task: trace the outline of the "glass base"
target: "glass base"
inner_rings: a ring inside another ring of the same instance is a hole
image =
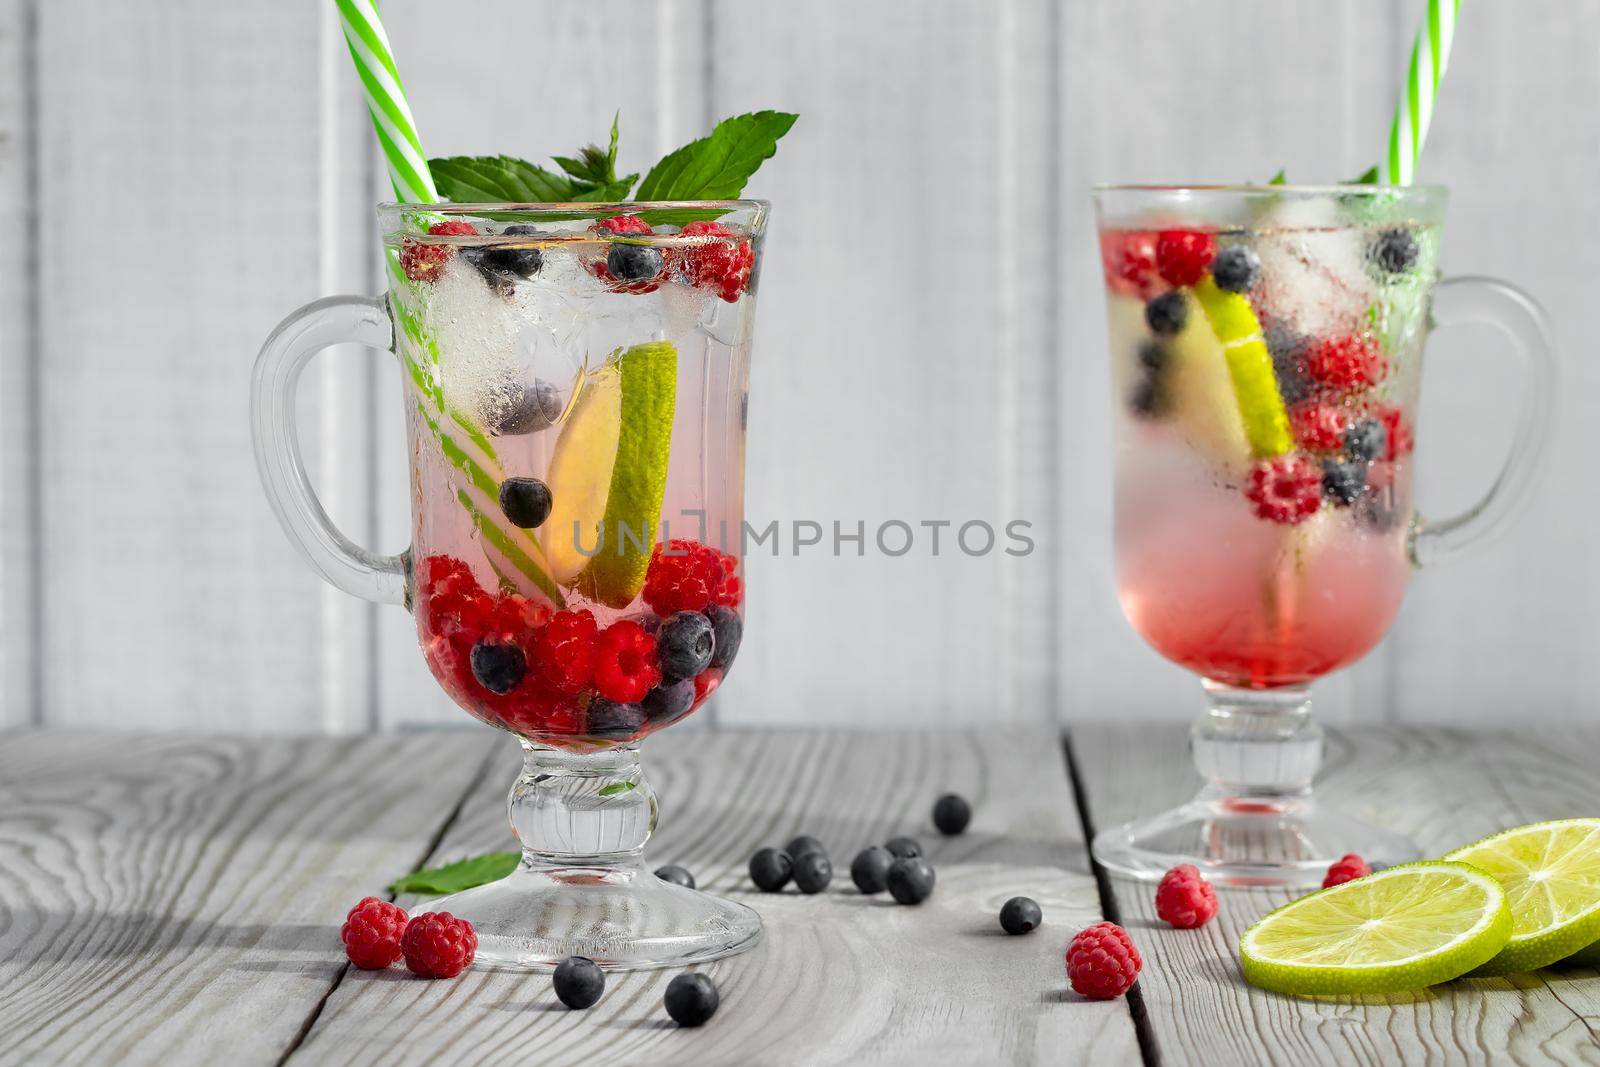
[[[1359,853],[1374,869],[1419,859],[1420,853],[1415,843],[1405,836],[1358,820],[1318,803],[1312,796],[1284,797],[1239,797],[1203,792],[1191,802],[1170,811],[1100,832],[1092,842],[1095,861],[1114,873],[1154,882],[1176,864],[1193,864],[1218,887],[1273,887],[1309,889],[1319,888],[1329,865],[1346,853]]]
[[[502,880],[430,901],[422,911],[450,913],[471,920],[479,939],[475,967],[502,970],[549,971],[569,955],[586,956],[610,971],[680,966],[714,960],[750,949],[762,938],[762,923],[756,912],[747,906],[662,881],[638,863],[624,865],[539,867],[526,863]]]

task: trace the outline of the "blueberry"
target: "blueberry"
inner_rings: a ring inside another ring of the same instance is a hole
[[[1129,397],[1129,406],[1133,413],[1140,418],[1158,418],[1167,414],[1171,407],[1171,397],[1163,382],[1157,376],[1147,375],[1138,382]]]
[[[588,736],[603,738],[629,738],[639,731],[647,717],[645,708],[637,703],[618,703],[595,695],[588,705],[586,731]]]
[[[940,796],[932,809],[932,819],[935,826],[941,833],[950,836],[958,835],[964,832],[970,822],[972,811],[970,804],[962,797],[953,793]]]
[[[826,854],[826,850],[822,844],[816,837],[806,834],[796,836],[788,842],[784,849],[793,859],[797,860],[806,853],[815,852]]]
[[[793,869],[793,878],[801,892],[810,895],[822,892],[830,884],[833,874],[832,864],[826,854],[820,851],[809,851],[795,859]]]
[[[1313,388],[1313,382],[1305,370],[1304,357],[1309,346],[1306,338],[1279,324],[1273,324],[1266,329],[1264,339],[1272,359],[1280,393],[1287,404],[1294,404],[1306,398]]]
[[[1328,459],[1323,461],[1322,487],[1324,494],[1338,506],[1347,506],[1355,502],[1366,488],[1366,468],[1364,463]]]
[[[1232,245],[1219,251],[1212,264],[1212,275],[1217,287],[1228,292],[1243,293],[1252,288],[1260,275],[1261,265],[1259,257],[1254,250],[1245,245]]]
[[[531,529],[539,527],[549,516],[552,505],[551,493],[545,483],[535,478],[514,477],[503,480],[499,490],[499,504],[507,519],[520,528]]]
[[[932,893],[935,877],[933,868],[920,857],[899,858],[890,866],[886,878],[887,889],[898,903],[908,905],[920,904]]]
[[[1042,920],[1041,908],[1033,899],[1023,896],[1017,896],[1006,901],[999,913],[999,921],[1002,928],[1007,934],[1014,935],[1027,934],[1039,926]]]
[[[656,636],[658,661],[664,678],[677,680],[692,678],[708,667],[714,655],[715,641],[713,623],[701,612],[682,611],[675,614],[663,622]]]
[[[752,856],[749,865],[749,874],[755,885],[764,892],[778,892],[787,884],[793,874],[793,861],[787,853],[774,848],[767,847],[759,850]]]
[[[563,405],[560,393],[552,383],[538,379],[521,384],[522,393],[517,402],[489,428],[491,433],[501,436],[517,436],[541,431],[553,425],[563,412]]]
[[[1387,445],[1387,432],[1382,422],[1372,418],[1363,418],[1352,424],[1343,436],[1343,447],[1348,456],[1355,460],[1372,461],[1377,459],[1385,452]]]
[[[1390,274],[1401,274],[1409,271],[1416,265],[1420,250],[1414,237],[1408,230],[1396,228],[1384,231],[1376,239],[1371,252],[1372,258],[1382,270]]]
[[[695,697],[695,687],[692,679],[683,679],[675,682],[666,682],[651,689],[642,703],[644,715],[653,724],[659,727],[675,722],[687,714],[693,705]]]
[[[510,274],[525,279],[530,278],[540,270],[542,265],[542,252],[535,248],[487,247],[480,250],[480,270],[490,269],[505,274]],[[533,227],[525,225],[511,225],[502,231],[505,236],[538,236],[540,232]]]
[[[1156,340],[1147,340],[1140,345],[1137,353],[1137,357],[1140,367],[1149,375],[1156,375],[1161,373],[1166,367],[1170,359],[1170,354],[1166,345]]]
[[[663,256],[659,249],[647,245],[613,244],[607,254],[606,267],[609,274],[615,279],[622,282],[642,282],[657,278],[663,267]]]
[[[742,620],[738,612],[731,608],[721,605],[712,605],[706,609],[705,613],[712,623],[715,642],[710,667],[725,670],[731,663],[738,651],[742,638]]]
[[[670,1017],[682,1027],[697,1027],[704,1024],[715,1014],[720,1002],[720,997],[716,986],[706,975],[699,973],[687,973],[676,976],[669,984],[664,995],[664,1007]]]
[[[472,648],[470,654],[470,665],[474,678],[486,689],[498,695],[502,695],[512,690],[524,677],[527,665],[524,653],[517,645],[484,639],[477,642]]]
[[[863,850],[852,861],[850,872],[852,880],[861,893],[871,895],[882,891],[887,887],[887,873],[890,867],[895,861],[895,857],[885,849],[874,846]]]
[[[696,883],[692,874],[682,866],[676,865],[668,865],[657,869],[654,873],[657,878],[669,883],[691,889],[696,888]]]
[[[1157,335],[1170,336],[1179,333],[1185,326],[1188,314],[1188,304],[1181,292],[1174,290],[1162,294],[1150,300],[1145,306],[1145,317],[1150,329]]]
[[[885,847],[887,851],[897,858],[910,858],[921,857],[923,853],[920,843],[914,839],[906,836],[898,836],[886,842]]]
[[[599,1001],[604,991],[605,975],[601,968],[589,958],[571,955],[558,964],[552,976],[554,990],[558,998],[568,1007],[575,1010],[587,1009]]]

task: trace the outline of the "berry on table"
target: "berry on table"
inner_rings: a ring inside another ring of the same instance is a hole
[[[715,638],[713,622],[702,612],[683,611],[675,614],[661,623],[656,635],[658,663],[663,677],[674,680],[692,678],[711,664],[715,650]]]
[[[1252,288],[1260,275],[1261,263],[1257,253],[1246,245],[1235,244],[1227,247],[1218,252],[1212,265],[1212,276],[1218,288],[1228,292],[1243,293]]]
[[[420,976],[428,978],[453,978],[473,963],[477,947],[477,937],[470,922],[445,912],[422,914],[411,919],[402,937],[402,948],[407,968]]]
[[[1376,340],[1368,333],[1354,333],[1324,339],[1311,344],[1306,355],[1306,368],[1309,375],[1323,385],[1336,390],[1351,391],[1363,389],[1374,385],[1382,378],[1384,371],[1383,359]]]
[[[1036,901],[1029,897],[1017,896],[1006,901],[999,913],[999,923],[1004,932],[1013,936],[1026,934],[1037,928],[1042,921],[1042,912]]]
[[[360,969],[373,970],[386,968],[402,957],[402,936],[407,923],[407,913],[395,904],[370,896],[361,900],[349,911],[341,929],[341,939],[351,962]]]
[[[606,256],[590,265],[591,272],[614,292],[645,294],[657,290],[664,279],[662,267],[664,262],[660,249],[645,245],[613,245],[609,247]],[[602,235],[650,235],[654,232],[648,223],[636,215],[620,215],[597,221],[591,225],[590,232]],[[634,276],[626,276],[616,273],[616,268],[638,273]]]
[[[1215,890],[1194,865],[1181,864],[1166,872],[1156,891],[1155,904],[1157,916],[1174,927],[1185,929],[1196,928],[1203,925],[1217,914],[1218,900]]]
[[[873,846],[859,852],[851,863],[850,874],[853,882],[861,893],[869,895],[884,891],[887,887],[887,875],[896,858],[884,848]]]
[[[684,225],[680,236],[700,239],[695,243],[679,249],[674,257],[674,267],[692,286],[713,289],[725,301],[734,303],[747,287],[754,267],[754,250],[749,240],[736,239],[735,231],[715,222],[697,221]]]
[[[1125,930],[1112,922],[1101,922],[1090,926],[1075,935],[1066,951],[1066,967],[1072,988],[1081,995],[1093,999],[1109,1000],[1125,994],[1134,984],[1142,967],[1141,957]]]
[[[888,869],[885,880],[888,890],[897,903],[904,905],[919,905],[931,895],[935,882],[934,868],[919,856],[896,859]]]
[[[473,676],[483,688],[497,695],[504,695],[516,687],[526,674],[526,658],[521,648],[514,644],[486,638],[474,643],[470,653],[470,665]]]
[[[1388,435],[1383,423],[1377,419],[1365,416],[1351,424],[1344,434],[1342,441],[1344,451],[1352,460],[1373,461],[1384,456],[1388,443]]]
[[[631,737],[641,729],[648,717],[645,709],[640,703],[618,703],[599,696],[591,698],[586,710],[585,734],[599,738],[623,739]]]
[[[810,834],[800,834],[791,839],[785,846],[784,851],[789,854],[791,858],[797,860],[803,855],[810,852],[817,852],[826,854],[826,850],[820,840]]]
[[[553,987],[557,997],[570,1009],[584,1010],[598,1002],[604,992],[605,978],[603,970],[590,958],[578,956],[570,956],[557,965],[552,976]]]
[[[704,610],[712,624],[714,635],[714,650],[709,666],[714,669],[725,670],[733,660],[739,649],[742,638],[742,618],[733,608],[720,605],[711,605]]]
[[[1370,866],[1358,854],[1348,853],[1333,863],[1328,869],[1322,884],[1323,888],[1330,888],[1365,876],[1372,873]]]
[[[668,1015],[682,1027],[698,1027],[708,1021],[718,1009],[720,998],[717,988],[710,978],[700,973],[685,973],[677,976],[669,983],[664,996],[664,1006]]]
[[[1327,459],[1323,461],[1322,488],[1325,495],[1337,506],[1348,506],[1356,501],[1367,487],[1367,471],[1365,462]]]
[[[637,623],[630,620],[618,620],[600,634],[595,645],[593,685],[602,697],[620,703],[632,703],[644,700],[651,690],[662,678],[656,662],[656,640]]]
[[[402,271],[409,280],[421,282],[434,282],[443,274],[445,267],[455,250],[452,245],[425,243],[407,238],[402,241],[399,256]],[[445,220],[428,226],[427,234],[435,236],[473,236],[478,232],[472,224],[459,220]]]
[[[690,711],[698,698],[698,688],[695,679],[681,679],[673,682],[664,682],[651,689],[642,702],[645,717],[659,728],[676,721]]]
[[[1154,295],[1160,286],[1156,270],[1156,234],[1149,231],[1132,231],[1110,230],[1103,232],[1100,239],[1102,259],[1107,286],[1112,292],[1144,299]]]
[[[533,642],[533,660],[542,682],[558,692],[570,695],[576,694],[590,683],[596,661],[597,626],[592,613],[585,608],[574,611],[559,611],[538,631]]]
[[[1320,509],[1322,488],[1321,471],[1303,456],[1292,454],[1261,461],[1252,468],[1246,487],[1246,494],[1257,517],[1281,524],[1294,525],[1305,521]]]
[[[1305,450],[1330,452],[1339,450],[1344,444],[1346,432],[1350,422],[1349,412],[1340,405],[1319,401],[1298,403],[1288,411],[1292,431],[1297,442]]]
[[[1158,274],[1172,286],[1192,286],[1198,283],[1210,265],[1216,252],[1215,238],[1209,233],[1192,230],[1165,230],[1156,235],[1156,261]]]
[[[1153,333],[1159,336],[1172,336],[1182,331],[1188,319],[1188,303],[1183,293],[1174,289],[1152,298],[1145,306],[1145,316],[1147,324]]]
[[[749,865],[749,873],[752,881],[761,891],[770,893],[780,891],[789,881],[793,872],[793,860],[787,853],[771,847],[766,847],[757,851],[751,858]]]
[[[922,847],[918,841],[908,836],[898,836],[887,841],[884,846],[895,858],[915,858],[923,855]]]
[[[696,883],[692,874],[685,868],[679,865],[666,865],[654,871],[654,876],[663,881],[689,889],[696,889]]]
[[[546,484],[538,479],[526,477],[510,477],[501,482],[497,499],[502,511],[513,525],[525,529],[534,529],[542,525],[549,516],[553,503],[550,491]]]
[[[1396,228],[1382,232],[1373,244],[1371,253],[1373,261],[1385,272],[1391,274],[1400,274],[1410,271],[1415,265],[1419,257],[1419,247],[1414,237],[1408,230]]]
[[[804,853],[793,860],[793,879],[798,889],[804,894],[811,895],[822,892],[831,882],[833,871],[831,861],[825,853],[819,850],[812,850]]]
[[[951,793],[939,796],[932,810],[932,821],[939,832],[947,836],[955,836],[964,832],[971,820],[972,812],[970,804],[962,797],[956,794]]]

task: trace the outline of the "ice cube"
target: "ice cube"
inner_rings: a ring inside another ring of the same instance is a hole
[[[1269,318],[1299,333],[1316,337],[1348,331],[1357,327],[1378,295],[1366,264],[1366,232],[1351,225],[1336,202],[1325,199],[1286,200],[1255,223],[1259,233],[1255,246],[1262,262],[1261,301]]]

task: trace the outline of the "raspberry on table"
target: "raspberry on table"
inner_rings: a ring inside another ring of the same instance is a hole
[[[747,288],[754,264],[754,249],[748,240],[737,240],[734,231],[715,222],[697,221],[684,225],[681,236],[709,239],[678,250],[673,258],[675,268],[692,286],[716,290],[724,301],[735,302]]]
[[[541,682],[551,689],[564,694],[576,694],[589,684],[595,667],[596,653],[597,625],[592,613],[585,608],[574,611],[566,610],[556,612],[533,639],[533,657]]]
[[[1173,286],[1192,286],[1198,283],[1210,266],[1216,254],[1216,242],[1212,234],[1203,231],[1174,229],[1162,231],[1157,235],[1155,250],[1157,269],[1161,277]]]
[[[631,620],[618,620],[600,634],[595,647],[593,683],[597,692],[606,699],[624,704],[642,701],[661,678],[657,657],[657,639],[645,631],[638,623]]]
[[[349,912],[341,930],[341,936],[348,958],[357,968],[373,970],[386,968],[402,957],[402,938],[408,919],[405,911],[393,903],[369,896],[357,903]]]
[[[445,912],[422,914],[411,919],[402,936],[402,948],[407,968],[419,976],[429,978],[453,978],[473,963],[477,947],[477,937],[470,922]]]
[[[1376,339],[1366,332],[1360,332],[1320,340],[1313,343],[1308,350],[1305,359],[1306,370],[1313,379],[1325,386],[1342,391],[1355,391],[1377,384],[1383,376],[1385,367]]]
[[[1372,873],[1370,866],[1358,854],[1348,853],[1330,865],[1322,884],[1323,888],[1330,888],[1365,876]]]
[[[1218,900],[1215,890],[1194,865],[1181,864],[1166,872],[1158,887],[1155,898],[1157,916],[1174,927],[1184,929],[1196,928],[1203,925],[1215,916],[1218,910]]]
[[[1093,999],[1113,999],[1124,994],[1133,986],[1142,967],[1142,959],[1125,930],[1112,922],[1101,922],[1090,926],[1075,935],[1066,951],[1066,966],[1072,988],[1081,995]]]
[[[453,246],[442,244],[429,244],[405,238],[401,244],[399,257],[402,270],[409,280],[424,282],[434,282],[441,276],[448,261],[456,251]],[[476,228],[469,223],[458,220],[446,220],[428,226],[427,234],[437,236],[465,236],[478,234]]]
[[[1295,525],[1313,516],[1320,509],[1322,490],[1322,471],[1302,455],[1291,454],[1258,462],[1250,473],[1245,492],[1257,517],[1282,524]]]
[[[1160,291],[1161,285],[1156,269],[1156,234],[1149,231],[1107,230],[1100,237],[1102,259],[1107,287],[1114,293],[1148,299]]]
[[[650,277],[636,280],[626,280],[617,278],[608,266],[608,256],[602,256],[590,264],[590,271],[613,292],[641,295],[656,291],[665,279],[666,271],[662,270]],[[649,235],[654,233],[652,227],[639,216],[624,214],[596,221],[589,227],[590,232],[602,235]]]

